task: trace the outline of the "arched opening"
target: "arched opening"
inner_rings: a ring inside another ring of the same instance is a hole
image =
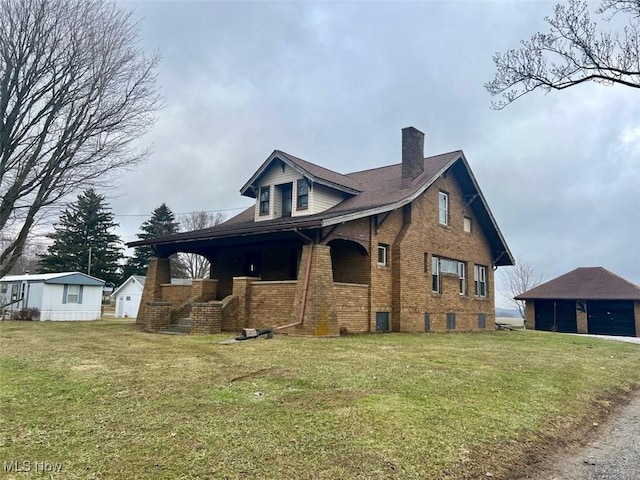
[[[343,283],[370,284],[370,259],[368,253],[364,247],[357,242],[341,239],[337,239],[327,243],[331,248],[332,265],[334,282]]]

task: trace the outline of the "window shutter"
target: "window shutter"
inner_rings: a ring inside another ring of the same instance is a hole
[[[78,304],[82,304],[83,295],[83,291],[84,285],[80,285],[79,290],[78,300]]]
[[[65,304],[67,303],[68,285],[66,284],[64,284],[63,289],[63,296],[62,303]]]

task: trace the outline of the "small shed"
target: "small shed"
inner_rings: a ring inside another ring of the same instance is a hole
[[[516,296],[515,300],[526,300],[526,318],[527,326],[532,329],[570,333],[581,333],[628,336],[640,336],[640,287],[601,267],[581,267]]]
[[[141,300],[146,278],[145,276],[136,275],[132,275],[112,293],[112,297],[115,298],[115,315],[120,318],[127,317],[133,318],[137,317],[139,307]]]
[[[37,308],[40,312],[40,321],[82,321],[99,320],[101,316],[102,296],[104,281],[80,272],[64,272],[40,274],[7,276],[0,278],[0,301],[2,305],[3,318],[7,318],[13,312],[28,308]]]

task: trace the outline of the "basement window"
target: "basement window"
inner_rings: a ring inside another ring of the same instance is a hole
[[[378,257],[377,261],[378,265],[384,266],[388,266],[388,245],[383,244],[379,244],[378,247]]]

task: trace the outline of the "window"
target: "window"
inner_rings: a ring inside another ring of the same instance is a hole
[[[446,325],[447,329],[452,330],[456,329],[456,314],[454,313],[447,313],[446,316]]]
[[[478,319],[478,328],[483,329],[487,328],[486,327],[486,314],[478,314],[477,321]]]
[[[448,225],[449,221],[448,214],[448,194],[444,192],[440,191],[439,194],[439,223],[443,225]]]
[[[440,286],[440,262],[438,257],[432,256],[432,291],[438,293],[441,291]]]
[[[306,179],[302,179],[297,181],[297,210],[306,210],[308,207],[308,200],[309,184]]]
[[[477,265],[474,265],[474,277],[475,291],[475,295],[481,297],[486,297],[487,293],[486,276],[486,267]]]
[[[68,285],[66,289],[66,303],[80,303],[79,299],[80,297],[80,286],[78,285]]]
[[[259,211],[260,215],[269,215],[270,211],[270,187],[260,187],[259,192],[260,204]]]
[[[388,331],[390,330],[389,319],[389,312],[376,312],[376,331]]]
[[[429,332],[431,330],[430,313],[425,312],[424,315],[424,330],[425,332]]]
[[[472,231],[472,219],[469,217],[464,216],[464,232],[469,233],[473,232]]]
[[[459,294],[462,295],[466,295],[466,264],[463,262],[458,262],[457,268],[458,266],[459,288]]]
[[[440,258],[440,272],[442,273],[453,274],[458,274],[458,265],[457,267],[458,262],[454,260],[444,258]]]
[[[378,247],[378,259],[377,261],[378,265],[388,266],[388,245],[383,244],[379,244]]]

